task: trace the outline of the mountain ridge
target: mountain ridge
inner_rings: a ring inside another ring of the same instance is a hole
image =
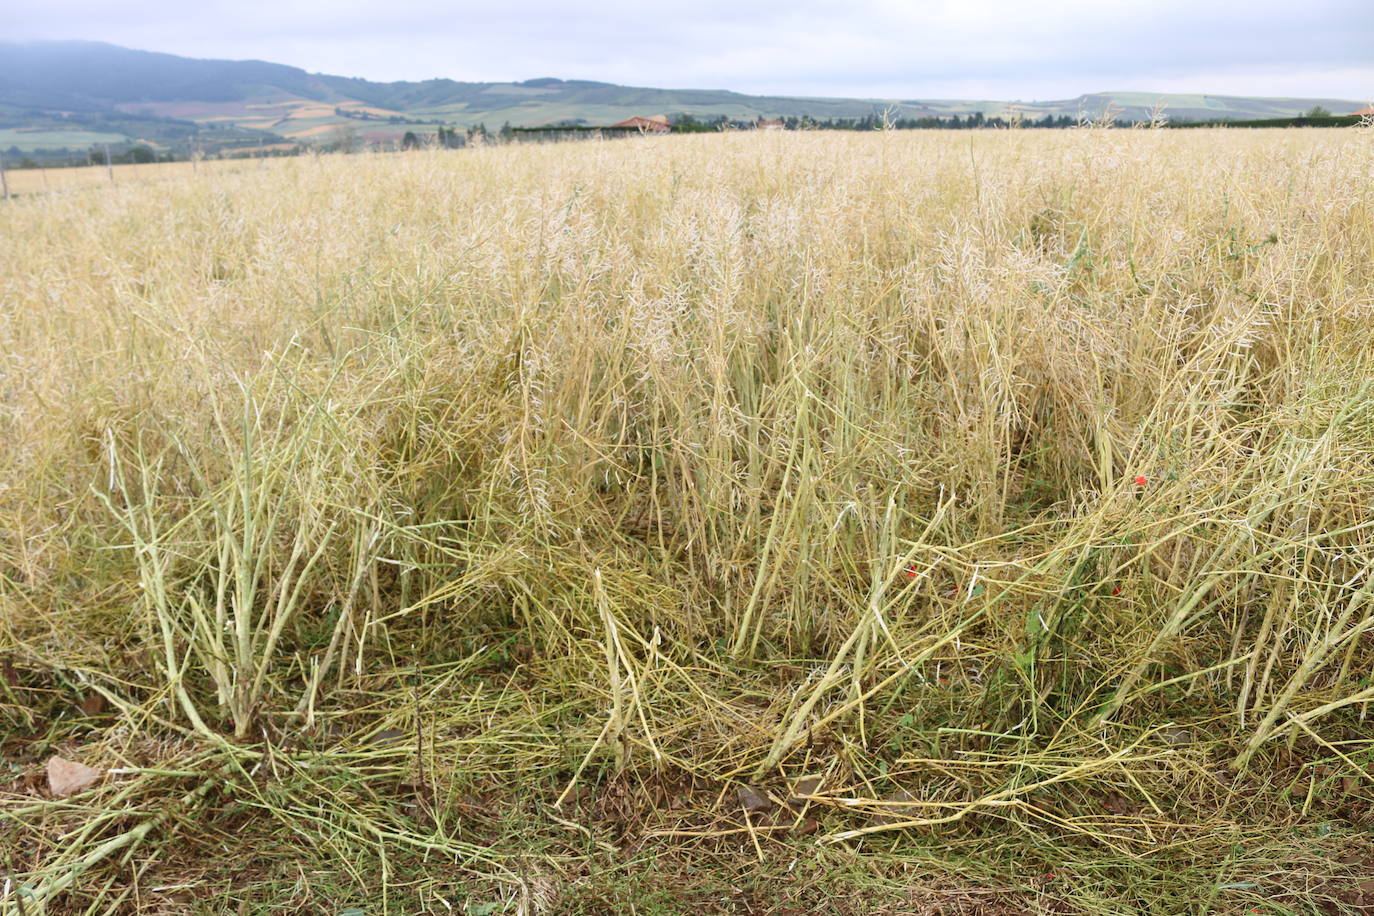
[[[63,140],[63,146],[87,146],[113,137],[158,148],[221,142],[326,142],[341,131],[360,133],[365,141],[392,142],[407,130],[488,125],[610,124],[635,115],[690,115],[701,120],[807,117],[819,120],[863,117],[886,111],[898,118],[1019,115],[1025,117],[1100,116],[1109,109],[1126,120],[1145,120],[1158,102],[1174,119],[1246,119],[1293,116],[1318,105],[1340,114],[1365,105],[1355,100],[1129,92],[1087,93],[1072,99],[1040,101],[929,99],[873,99],[812,96],[751,95],[730,90],[635,87],[593,80],[542,77],[516,82],[467,82],[438,77],[429,80],[384,82],[307,71],[300,67],[258,60],[201,59],[89,41],[0,42],[0,150],[29,152]],[[82,133],[102,136],[83,144]]]

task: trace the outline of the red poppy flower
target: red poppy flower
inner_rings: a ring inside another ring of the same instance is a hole
[[[909,578],[915,578],[918,574],[917,569],[913,566],[907,566],[904,571]]]
[[[1113,588],[1111,594],[1114,596],[1121,594],[1122,589],[1118,586]]]
[[[1139,486],[1145,486],[1148,482],[1145,476],[1141,475],[1134,478],[1134,483]]]

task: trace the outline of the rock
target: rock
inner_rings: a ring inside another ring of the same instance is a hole
[[[823,778],[819,776],[804,776],[795,781],[792,786],[791,795],[788,799],[788,804],[795,808],[803,807],[810,802],[805,796],[817,794],[822,786]]]
[[[406,736],[406,733],[400,730],[392,729],[384,729],[376,733],[369,738],[367,742],[370,746],[383,747],[393,745],[397,743]]]
[[[899,788],[882,799],[885,803],[879,813],[874,814],[872,818],[875,824],[884,825],[894,824],[918,818],[921,810],[919,806],[902,803],[918,801],[917,796],[906,788]]]
[[[769,810],[773,808],[773,803],[763,791],[755,787],[747,785],[740,785],[737,790],[739,801],[747,812],[760,812]]]
[[[1191,730],[1184,728],[1172,728],[1161,731],[1160,736],[1165,743],[1171,746],[1178,747],[1185,746],[1191,744],[1193,740]]]
[[[83,791],[98,782],[104,776],[104,771],[81,763],[67,760],[58,756],[52,756],[47,763],[47,775],[51,794],[55,797],[64,798]]]

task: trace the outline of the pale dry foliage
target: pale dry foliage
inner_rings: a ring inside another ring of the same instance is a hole
[[[1374,640],[1374,131],[1080,131],[720,135],[287,160],[253,171],[191,174],[13,199],[0,212],[0,643],[20,666],[57,670],[108,695],[129,735],[180,729],[224,759],[253,760],[276,735],[425,721],[434,787],[511,774],[564,786],[607,768],[684,771],[718,784],[812,771],[829,774],[815,804],[839,810],[825,840],[987,819],[1005,833],[1046,831],[1131,854],[1217,842],[1309,812],[1277,813],[1228,785],[1265,784],[1297,742],[1368,792]],[[517,691],[472,692],[478,655],[505,638],[521,649]],[[397,843],[472,856],[445,816]],[[248,782],[239,790],[288,824],[301,800],[264,802]],[[902,817],[862,818],[897,787]],[[58,868],[34,862],[33,884],[63,888]],[[376,825],[384,815],[351,809],[337,821]],[[1095,797],[1133,800],[1107,815]]]

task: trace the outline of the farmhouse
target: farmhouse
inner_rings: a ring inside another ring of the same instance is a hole
[[[614,128],[633,128],[656,133],[670,131],[670,122],[666,115],[660,114],[648,117],[635,116],[613,125]]]
[[[760,117],[756,123],[756,128],[760,130],[781,130],[785,129],[784,123],[782,119],[771,120]]]
[[[1374,116],[1374,104],[1372,104],[1350,114],[1354,116]]]

